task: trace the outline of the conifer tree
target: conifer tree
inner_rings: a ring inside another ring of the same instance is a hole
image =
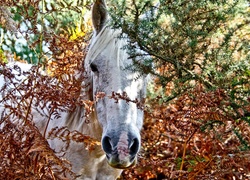
[[[185,1],[165,1],[161,0],[158,2],[146,0],[133,1],[112,1],[113,6],[110,11],[114,26],[122,28],[123,32],[128,35],[131,40],[128,50],[132,59],[139,56],[143,60],[147,54],[152,56],[151,62],[145,61],[142,63],[135,62],[134,68],[144,73],[150,73],[157,77],[161,85],[165,87],[170,84],[173,88],[172,95],[166,99],[170,100],[198,83],[203,84],[207,89],[224,88],[231,88],[236,83],[234,79],[240,79],[243,85],[249,75],[249,25],[250,17],[248,2],[243,0],[226,2],[222,0],[218,1],[207,1],[203,0]],[[143,54],[133,51],[135,43],[146,53]],[[151,68],[152,63],[154,68]]]

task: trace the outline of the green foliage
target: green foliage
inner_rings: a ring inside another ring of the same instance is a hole
[[[11,7],[5,6],[4,8],[12,13],[13,19],[17,23],[15,31],[15,35],[9,32],[7,27],[1,30],[4,32],[4,39],[3,44],[4,50],[10,51],[12,54],[16,54],[16,56],[20,59],[26,60],[30,63],[39,63],[43,62],[47,59],[54,56],[54,52],[51,52],[51,37],[55,35],[63,36],[67,37],[73,36],[73,39],[77,39],[77,38],[86,34],[89,30],[87,27],[87,19],[84,17],[90,8],[90,1],[78,1],[74,0],[66,1],[47,1],[44,0],[35,2],[31,1],[13,1]]]
[[[179,88],[181,82],[182,88],[190,86],[190,81],[194,80],[203,84],[209,88],[215,88],[222,87],[222,82],[227,78],[232,80],[232,74],[235,74],[237,68],[244,62],[249,66],[249,54],[247,50],[249,47],[243,38],[249,29],[247,26],[249,22],[249,15],[247,12],[247,1],[231,1],[226,3],[223,1],[209,1],[197,0],[192,2],[186,1],[161,1],[158,5],[153,1],[148,1],[144,0],[138,1],[123,1],[117,2],[113,1],[114,6],[110,10],[114,26],[122,28],[124,33],[128,34],[131,39],[132,48],[128,49],[131,55],[131,58],[138,57],[138,52],[132,51],[136,41],[141,50],[148,53],[153,57],[154,69],[150,70],[152,74],[158,76],[161,84],[165,86],[169,83],[174,82],[174,89]],[[235,56],[240,53],[242,54],[238,60]],[[241,21],[236,20],[241,17]],[[145,68],[138,69],[144,71]],[[145,57],[142,53],[141,58]],[[238,70],[236,74],[240,75]]]
[[[166,103],[181,95],[188,90],[200,84],[208,90],[225,89],[231,99],[231,103],[227,108],[232,108],[237,112],[236,119],[241,116],[248,117],[249,111],[243,108],[244,113],[238,113],[240,107],[245,107],[249,102],[250,91],[249,90],[250,85],[249,76],[250,61],[249,44],[250,16],[248,2],[243,0],[226,2],[224,1],[206,1],[202,0],[188,1],[161,1],[158,4],[154,1],[141,0],[139,1],[112,1],[113,5],[110,10],[114,27],[118,28],[122,28],[123,32],[128,35],[131,40],[128,49],[131,58],[136,59],[135,64],[133,68],[144,73],[150,73],[156,77],[156,81],[166,93],[162,97]],[[149,55],[152,57],[151,62],[146,65],[142,63]],[[142,51],[139,52],[134,50],[137,45]],[[153,63],[154,68],[150,68],[150,63]]]
[[[238,130],[234,130],[234,131],[236,135],[240,141],[241,142],[241,146],[238,147],[239,149],[245,151],[250,149],[250,147],[247,141],[246,140],[245,141],[243,137]]]
[[[4,52],[1,48],[0,51],[0,62],[2,62],[7,63],[7,59],[5,55],[4,56]]]

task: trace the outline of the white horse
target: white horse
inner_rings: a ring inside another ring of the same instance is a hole
[[[125,68],[133,63],[126,51],[124,47],[129,42],[124,38],[120,38],[121,30],[116,30],[112,29],[106,25],[108,18],[106,7],[104,0],[96,0],[92,10],[92,18],[94,29],[94,33],[84,64],[86,72],[89,76],[89,80],[91,93],[88,94],[88,98],[95,101],[95,110],[90,114],[90,123],[85,123],[84,116],[84,107],[80,106],[76,108],[74,112],[61,112],[59,120],[50,120],[47,133],[54,127],[66,127],[71,131],[75,130],[99,140],[102,144],[91,151],[86,150],[82,143],[71,142],[69,147],[66,152],[64,157],[71,162],[73,171],[77,174],[78,179],[85,179],[112,180],[119,177],[123,169],[133,166],[136,162],[137,155],[140,149],[141,140],[140,133],[143,122],[143,111],[137,107],[136,103],[126,100],[119,99],[118,101],[110,97],[115,95],[124,95],[127,99],[136,100],[141,100],[145,97],[146,91],[146,76],[141,76],[138,80],[138,73],[127,70]],[[38,113],[32,110],[34,121],[42,134],[44,131],[46,122],[45,118]],[[63,144],[59,139],[49,140],[50,146],[57,151]],[[95,98],[98,93],[105,94],[105,96],[97,100]],[[1,84],[3,84],[4,79],[0,77]]]

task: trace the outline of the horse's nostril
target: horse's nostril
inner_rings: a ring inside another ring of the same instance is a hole
[[[129,149],[130,147],[130,155],[135,156],[139,150],[139,145],[140,147],[139,143],[139,140],[136,138],[134,138],[133,141],[132,140]]]
[[[102,141],[102,145],[103,149],[107,154],[111,154],[112,152],[112,143],[111,145],[112,141],[111,143],[111,138],[107,136],[105,136]]]

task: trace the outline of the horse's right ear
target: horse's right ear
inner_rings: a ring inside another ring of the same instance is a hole
[[[107,12],[105,0],[96,0],[92,8],[92,22],[96,35],[100,32],[105,25],[105,24],[107,20],[108,14]]]

